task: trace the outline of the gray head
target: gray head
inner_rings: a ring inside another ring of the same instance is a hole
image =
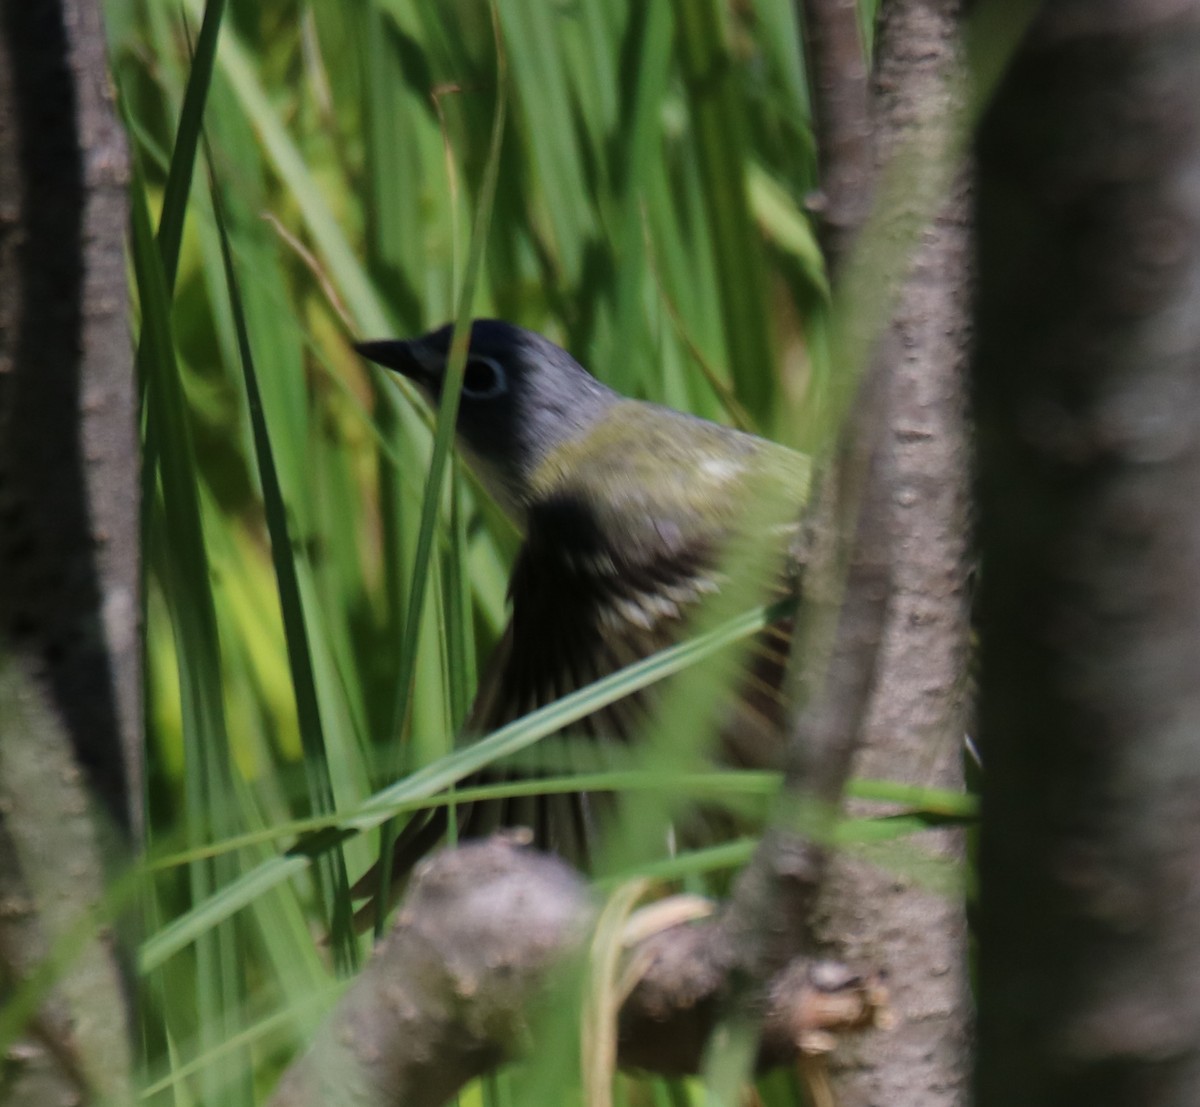
[[[534,471],[559,446],[587,430],[620,396],[595,380],[565,350],[535,333],[500,320],[474,320],[455,430],[461,448],[493,496],[510,512],[519,515]],[[449,323],[415,340],[358,342],[354,348],[366,358],[410,378],[434,406],[440,401],[453,328]]]

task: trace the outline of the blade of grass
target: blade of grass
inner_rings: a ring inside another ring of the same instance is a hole
[[[397,767],[402,746],[399,740],[411,706],[412,680],[417,660],[417,646],[435,529],[441,504],[444,477],[452,444],[468,349],[476,286],[483,259],[497,183],[507,103],[507,69],[497,10],[492,6],[497,56],[497,93],[490,146],[477,206],[468,259],[455,322],[434,437],[434,444],[423,502],[406,623],[401,645],[396,701],[391,732],[397,743]],[[387,903],[396,828],[388,825],[381,834],[379,898]],[[384,912],[377,912],[377,935],[382,932]]]
[[[632,767],[580,772],[487,784],[456,790],[451,796],[441,792],[396,803],[389,812],[392,816],[459,803],[550,794],[661,790],[661,776],[655,768]],[[968,794],[886,781],[854,780],[847,786],[846,796],[897,805],[903,809],[895,814],[852,820],[846,822],[896,827],[900,834],[949,822],[968,823],[978,818],[978,798]],[[329,829],[345,830],[342,814],[273,823],[263,829],[158,858],[147,863],[149,870],[160,871],[182,866],[196,859]],[[681,774],[672,778],[671,788],[684,796],[718,801],[727,797],[773,798],[783,783],[781,773],[752,770],[723,770]]]
[[[389,329],[389,314],[333,215],[294,139],[289,135],[260,80],[256,76],[246,48],[231,35],[224,35],[220,43],[217,60],[234,89],[280,179],[284,181],[334,282],[364,330],[385,334]],[[199,9],[201,0],[186,0],[188,8],[194,15]]]
[[[159,252],[168,303],[173,296],[183,231],[204,112],[211,84],[218,38],[227,0],[207,0],[187,80],[174,144],[172,148],[156,240]],[[158,477],[158,426],[154,420],[146,420],[142,448],[141,493],[143,546],[148,532],[144,515],[154,501],[154,491]],[[146,391],[152,376],[144,360],[144,342],[139,340],[136,361],[143,413],[147,407]]]
[[[151,1081],[142,1089],[139,1098],[145,1100],[167,1090],[176,1088],[189,1077],[223,1061],[233,1052],[255,1045],[286,1027],[297,1018],[298,1009],[303,1008],[301,1014],[319,1014],[329,1009],[345,988],[339,984],[330,984],[324,988],[312,991],[301,1000],[246,1027],[240,1034],[208,1051],[176,1065],[165,1075]]]
[[[756,608],[705,634],[680,642],[519,719],[477,742],[419,770],[369,798],[355,810],[346,813],[338,825],[338,835],[318,833],[311,841],[298,843],[297,850],[316,852],[352,833],[373,829],[392,817],[402,802],[426,798],[503,756],[510,755],[617,700],[653,684],[755,633],[791,609],[787,603]],[[140,971],[149,972],[219,921],[225,919],[262,893],[306,867],[310,853],[293,852],[258,866],[149,938],[141,947]]]
[[[309,788],[310,805],[318,813],[333,812],[335,804],[327,761],[327,751],[317,699],[312,656],[284,501],[265,418],[239,286],[231,254],[222,201],[210,151],[206,150],[214,211],[241,362],[274,567]],[[357,968],[357,954],[344,853],[339,849],[324,854],[318,861],[318,881],[329,922],[330,937],[339,971],[347,974]]]
[[[198,34],[191,55],[187,81],[165,187],[158,231],[156,236],[168,292],[173,291],[188,201],[203,125],[204,113],[212,81],[220,30],[227,0],[207,0]]]
[[[775,370],[770,329],[770,304],[759,237],[748,207],[745,178],[745,123],[734,80],[737,71],[730,59],[720,0],[674,0],[676,22],[708,220],[713,236],[713,248],[729,362],[739,398],[759,426],[770,427],[774,410]]]
[[[142,168],[135,155],[132,197],[133,262],[141,301],[146,367],[152,375],[146,421],[161,426],[161,477],[163,512],[151,508],[150,558],[162,574],[177,645],[185,746],[186,819],[192,841],[202,841],[211,830],[223,835],[238,829],[229,805],[229,747],[222,694],[220,652],[200,510],[194,455],[170,323],[169,295],[160,255],[152,235]],[[229,926],[204,934],[197,946],[197,1003],[203,1032],[215,1042],[235,1033],[242,992],[236,936]],[[189,867],[191,897],[200,903],[237,872],[237,860],[232,855]],[[251,1102],[249,1082],[239,1079],[237,1092],[224,1100],[232,1104]]]
[[[559,13],[536,0],[510,0],[498,6],[504,22],[505,43],[513,58],[513,72],[525,127],[525,135],[537,172],[533,179],[536,188],[550,200],[542,208],[549,222],[559,268],[567,284],[576,284],[583,270],[585,245],[594,233],[589,199],[572,112],[572,99],[562,56],[555,34]]]
[[[673,27],[670,6],[660,3],[647,5],[643,35],[640,40],[630,124],[621,155],[618,240],[615,244],[620,265],[617,273],[614,331],[624,350],[638,331],[645,328],[643,295],[646,269],[643,229],[643,206],[647,180],[654,168],[661,149],[661,112],[671,73]],[[643,360],[621,356],[611,358],[612,372],[610,383],[620,391],[635,393],[644,386],[642,377],[648,368]]]

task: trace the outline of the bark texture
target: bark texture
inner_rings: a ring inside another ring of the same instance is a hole
[[[125,288],[125,148],[108,93],[100,12],[93,0],[0,3],[0,1007],[62,937],[82,925],[101,899],[116,843],[141,823],[136,418]],[[129,1099],[131,1066],[125,996],[111,937],[101,932],[89,940],[70,939],[77,954],[0,1068],[0,1101],[16,1105]]]
[[[98,926],[87,938],[70,937],[99,905],[105,893],[105,867],[86,782],[61,722],[38,686],[19,665],[0,657],[0,717],[4,722],[0,751],[0,991],[2,1002],[11,988],[35,972],[60,940],[72,943],[69,971],[57,971],[54,988],[31,1021],[25,1036],[8,1052],[0,1077],[0,1101],[8,1107],[42,1107],[50,1103],[128,1102],[132,1094],[132,1056],[124,990],[111,931]]]
[[[981,720],[985,775],[982,883],[978,1100],[981,1107],[1019,1102],[1034,1107],[1189,1107],[1200,1101],[1200,566],[1200,7],[1190,0],[1058,0],[1045,6],[993,105],[980,138],[977,400],[980,433],[983,657]]]
[[[886,436],[880,462],[889,500],[878,507],[892,526],[891,593],[877,680],[854,775],[945,788],[960,788],[969,631],[967,573],[969,460],[965,428],[966,309],[968,289],[966,189],[961,177],[923,211],[922,187],[887,194],[887,203],[913,209],[883,212],[884,221],[924,223],[932,209],[938,214],[923,230],[881,354],[889,365]],[[970,1067],[965,911],[961,898],[928,889],[912,872],[850,852],[834,858],[814,930],[826,954],[851,964],[879,966],[886,972],[895,1027],[846,1042],[830,1059],[838,1107],[948,1107],[966,1102]],[[962,110],[958,0],[893,0],[883,5],[877,48],[876,121],[881,166],[946,157]],[[945,830],[922,836],[921,854],[948,862],[962,860],[962,832]],[[924,169],[945,183],[953,175]]]
[[[62,718],[90,780],[115,822],[130,829],[140,823],[141,690],[140,685],[136,400],[131,364],[124,251],[128,157],[108,89],[103,36],[97,0],[6,2],[0,12],[4,109],[0,116],[0,470],[0,641],[27,663]]]
[[[806,0],[800,5],[813,73],[814,96],[814,127],[821,156],[821,194],[817,200],[820,217],[823,247],[826,257],[839,264],[847,255],[869,213],[875,173],[875,149],[870,85],[859,28],[858,0]]]
[[[392,929],[305,1055],[290,1068],[271,1099],[269,1107],[313,1107],[335,1103],[350,1107],[437,1107],[473,1078],[530,1049],[536,1026],[537,1002],[559,971],[582,952],[597,910],[587,883],[559,859],[519,847],[511,838],[500,836],[436,854],[420,867]],[[624,961],[638,965],[637,982],[620,1007],[617,1060],[623,1065],[674,1075],[698,1072],[709,1037],[732,992],[740,952],[726,913],[706,920],[662,929],[626,948]],[[828,1048],[829,1033],[867,1024],[878,1015],[881,998],[876,982],[859,980],[837,965],[795,962],[773,980],[763,1011],[764,1031],[760,1062],[765,1065],[795,1060],[803,1050]]]

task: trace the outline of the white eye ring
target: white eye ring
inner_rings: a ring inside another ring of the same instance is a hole
[[[489,400],[504,394],[508,388],[506,375],[501,365],[493,358],[478,354],[472,354],[468,358],[464,372],[462,394],[474,400]]]

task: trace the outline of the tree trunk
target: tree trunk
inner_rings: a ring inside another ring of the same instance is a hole
[[[968,647],[967,561],[969,460],[964,422],[968,262],[965,184],[959,181],[923,235],[884,343],[890,371],[889,427],[883,458],[893,520],[892,594],[879,672],[855,775],[946,788],[962,787],[961,752],[966,720],[965,672]],[[895,1027],[843,1042],[832,1058],[831,1075],[839,1107],[950,1107],[967,1102],[971,1010],[966,978],[966,923],[961,896],[925,887],[913,873],[898,872],[895,860],[848,852],[838,856],[828,877],[816,934],[833,956],[852,965],[875,965],[886,971]],[[881,165],[912,155],[936,134],[932,149],[946,148],[946,132],[960,116],[962,91],[958,0],[884,0],[876,70],[876,121]],[[953,862],[963,859],[962,833],[945,829],[921,836],[920,847],[927,856]]]
[[[981,719],[985,781],[981,868],[979,1104],[1039,1107],[1191,1107],[1200,1101],[1200,362],[1200,5],[1192,0],[1059,0],[1046,4],[994,104],[980,137],[978,353],[976,367],[981,483],[983,673]]]
[[[4,999],[101,900],[109,868],[141,821],[141,740],[136,421],[124,259],[126,152],[108,91],[100,13],[93,0],[6,0],[0,11],[0,813],[0,981]],[[129,1096],[131,1065],[125,999],[111,942],[102,936],[85,943],[7,1060],[0,1099],[15,1105]]]

